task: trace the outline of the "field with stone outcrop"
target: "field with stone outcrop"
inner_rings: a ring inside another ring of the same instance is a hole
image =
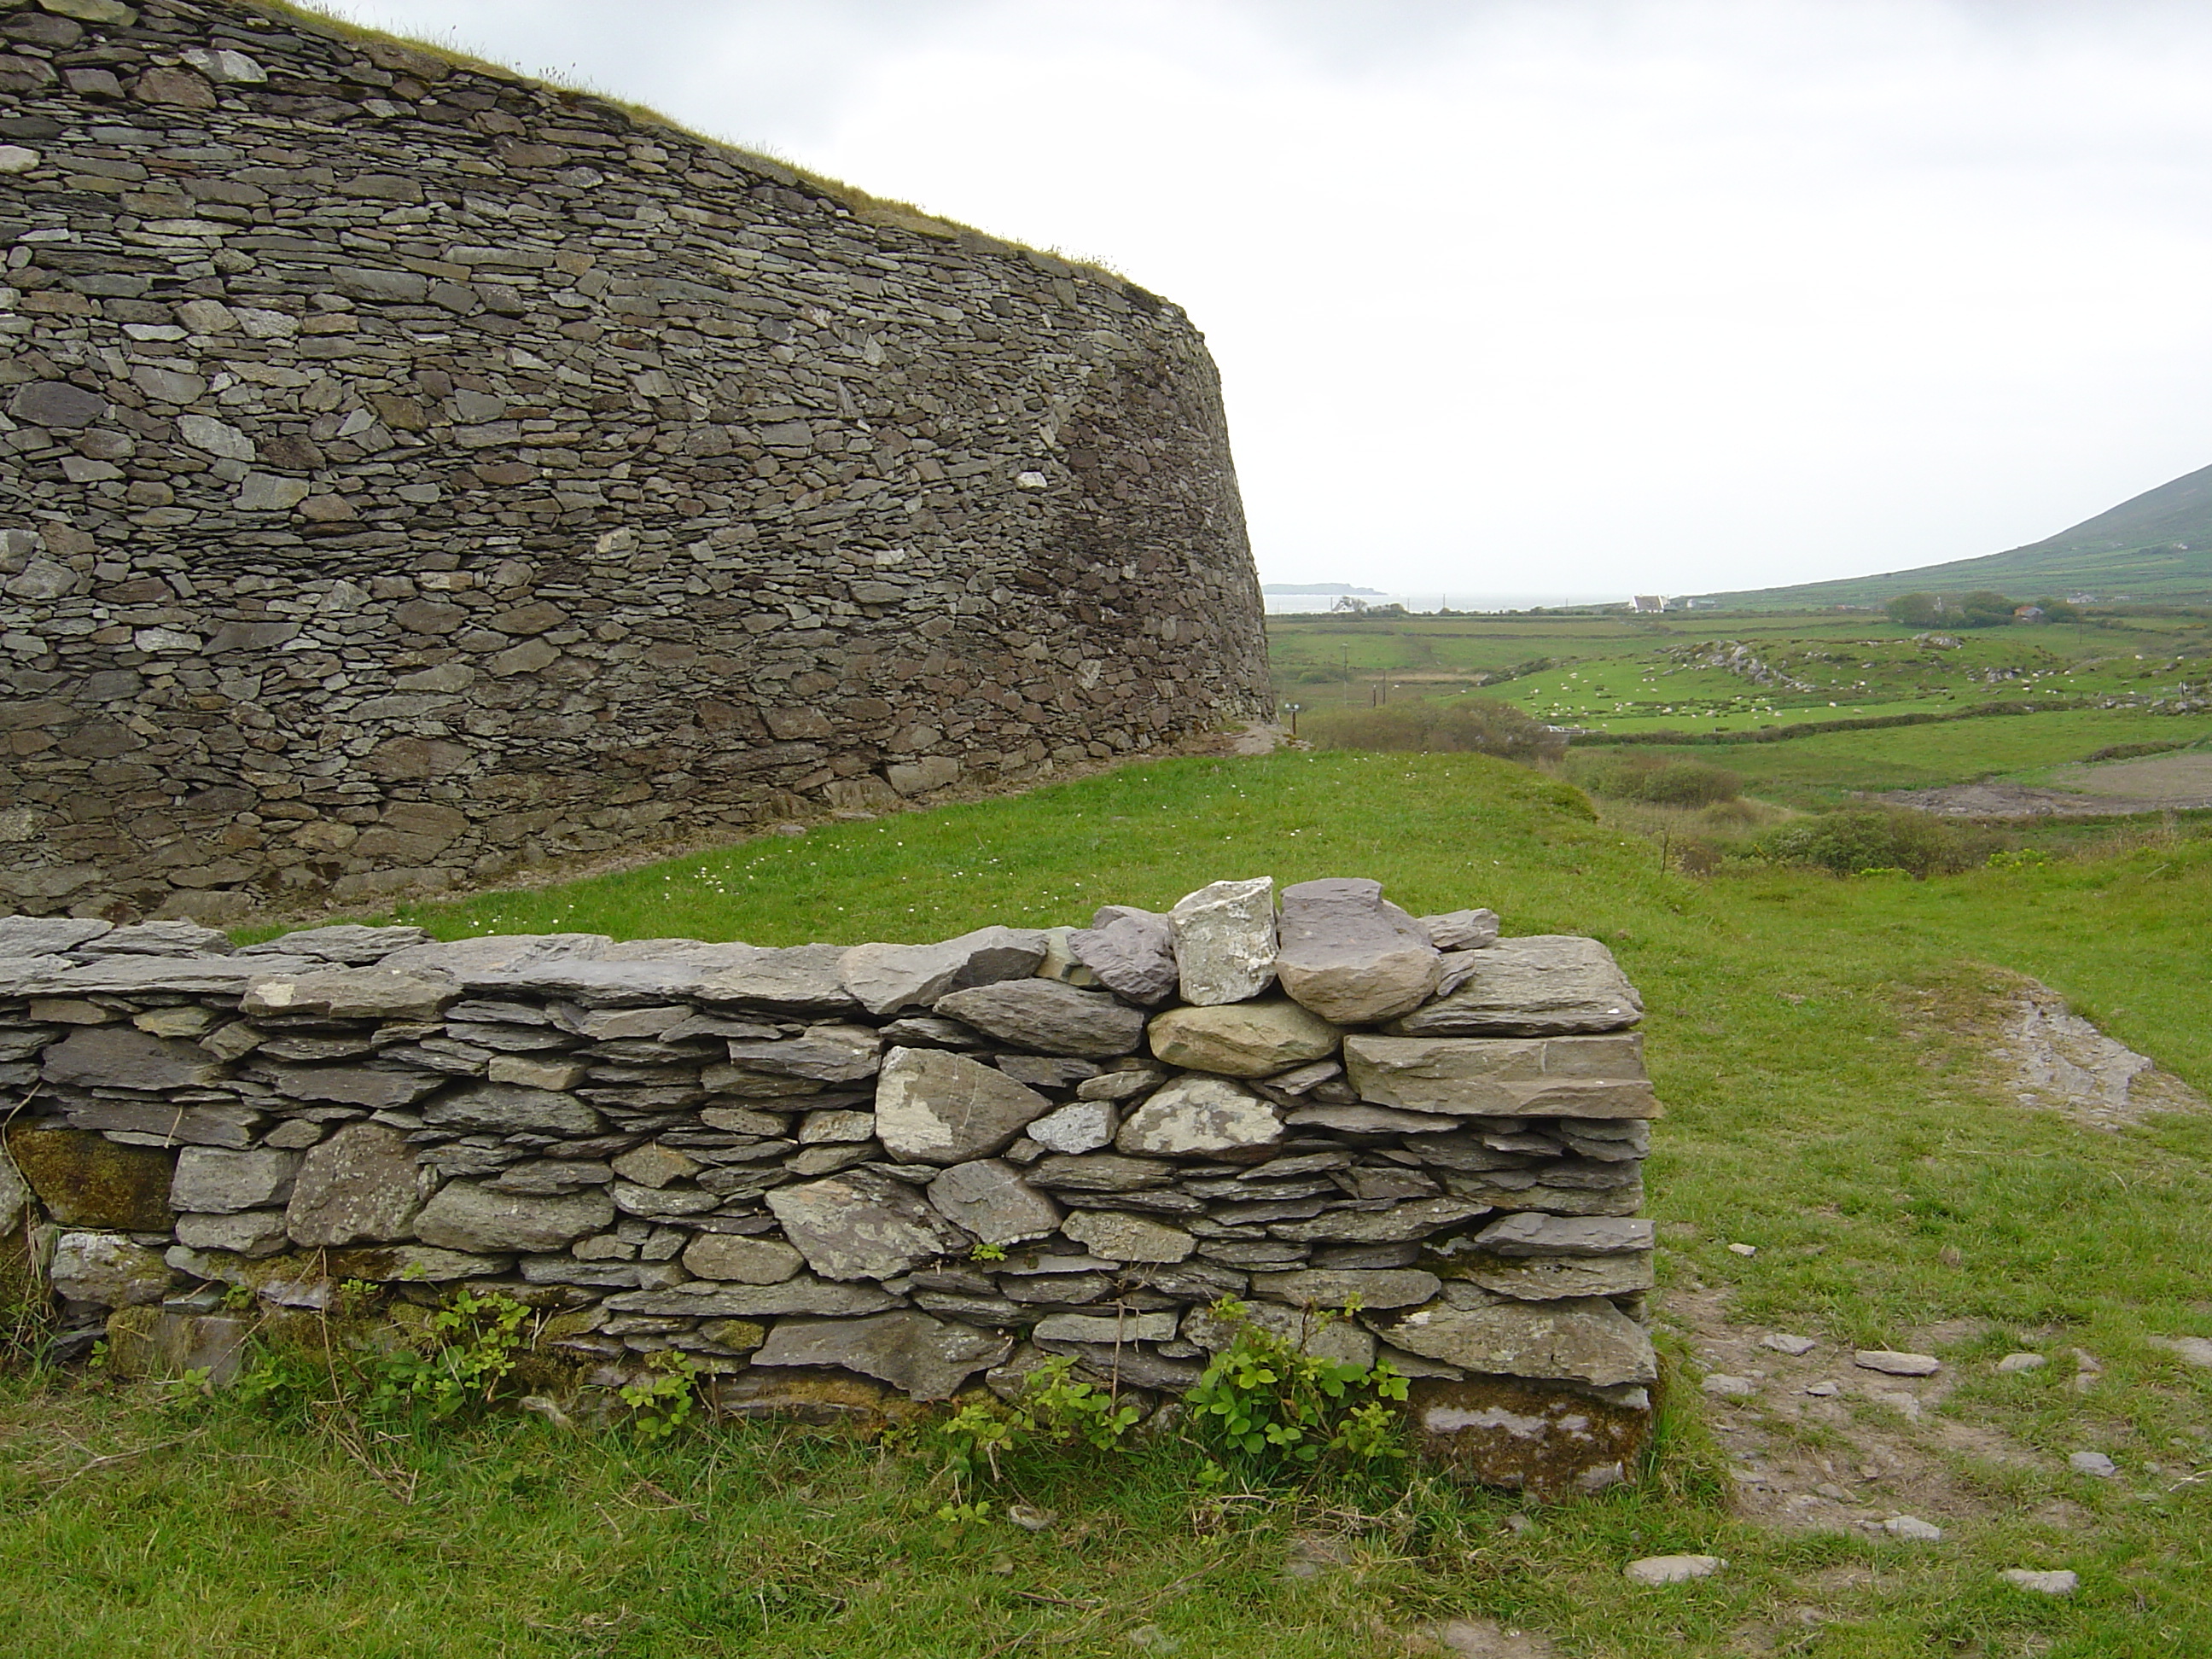
[[[1656,1219],[1662,1414],[1638,1480],[1565,1505],[1455,1487],[1431,1474],[1249,1491],[1200,1485],[1197,1457],[1178,1447],[1011,1462],[975,1510],[950,1509],[926,1461],[788,1425],[696,1425],[659,1439],[508,1417],[418,1438],[378,1436],[339,1416],[259,1419],[226,1396],[18,1370],[0,1392],[0,1645],[53,1654],[404,1652],[434,1628],[441,1653],[1682,1653],[2169,1655],[2212,1648],[2203,1576],[2212,1445],[2212,1308],[2203,1294],[2212,1042],[2201,1017],[2212,843],[2178,832],[2120,852],[1906,883],[1762,866],[1686,879],[1553,779],[1477,756],[1278,755],[1149,764],[1010,799],[834,824],[665,865],[410,914],[442,939],[535,930],[798,944],[939,939],[981,924],[1082,924],[1102,901],[1160,907],[1222,875],[1370,876],[1414,914],[1494,908],[1507,937],[1580,933],[1602,939],[1643,993],[1647,1059],[1667,1115],[1653,1126],[1645,1212]],[[1632,1559],[1717,1557],[1707,1577],[1650,1586],[1623,1575]]]

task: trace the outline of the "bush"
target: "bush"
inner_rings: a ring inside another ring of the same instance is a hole
[[[1815,866],[1845,876],[1878,870],[1902,870],[1923,880],[1932,874],[1954,872],[1982,863],[2000,842],[1992,833],[1953,823],[1925,813],[1901,808],[1874,809],[1852,808],[1792,821],[1761,837],[1757,851],[1773,862]]]
[[[1507,703],[1462,696],[1447,702],[1407,702],[1362,709],[1316,711],[1304,716],[1300,732],[1322,749],[1425,752],[1478,752],[1521,761],[1555,757],[1565,750],[1565,737]]]
[[[1585,789],[1609,798],[1684,807],[1705,807],[1739,798],[1742,791],[1742,778],[1730,770],[1707,763],[1623,753],[1607,753],[1570,763],[1569,775]]]

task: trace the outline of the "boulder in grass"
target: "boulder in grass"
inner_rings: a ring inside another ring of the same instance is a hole
[[[1328,1021],[1354,1025],[1380,1023],[1413,1012],[1437,990],[1442,969],[1441,958],[1425,927],[1382,896],[1380,883],[1363,878],[1330,878],[1296,884],[1283,890],[1275,970],[1284,989],[1294,1000]]]

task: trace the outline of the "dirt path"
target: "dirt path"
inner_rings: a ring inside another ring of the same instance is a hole
[[[1875,799],[1942,816],[1972,817],[2082,817],[2212,808],[2212,753],[2191,751],[2091,765],[2082,764],[2057,769],[2049,775],[2055,787],[2034,787],[1997,781],[1971,783],[1930,789],[1887,792]]]

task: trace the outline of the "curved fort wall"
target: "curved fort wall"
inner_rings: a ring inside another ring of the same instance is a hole
[[[1267,706],[1260,608],[1212,360],[1181,310],[1118,278],[841,191],[581,96],[224,0],[0,0],[0,910],[231,918],[263,902],[367,901],[658,838],[700,837],[805,811],[873,809],[957,783],[993,785],[1153,746]]]

